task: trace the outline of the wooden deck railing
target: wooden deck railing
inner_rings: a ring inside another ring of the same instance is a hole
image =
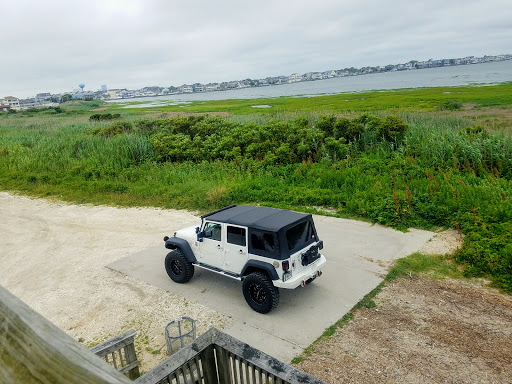
[[[100,358],[0,286],[0,383],[105,384],[128,384],[132,383],[127,377]],[[274,358],[234,338],[215,329],[211,329],[135,381],[139,384],[284,384],[320,384],[322,381]],[[132,335],[124,334],[93,349],[98,353],[112,356],[129,345],[133,345]],[[125,371],[135,368],[138,363],[124,350],[116,368]]]
[[[135,330],[130,330],[120,335],[89,349],[99,357],[103,359],[119,371],[123,373],[127,373],[131,379],[135,379],[140,376],[139,369],[139,362],[136,355],[134,342],[134,338],[137,334]]]
[[[325,382],[278,360],[214,328],[208,331],[156,367],[145,374],[135,381],[138,384],[253,384],[319,384]]]
[[[70,336],[0,286],[0,383],[41,383],[64,384],[127,384],[132,383],[129,379],[96,356]]]

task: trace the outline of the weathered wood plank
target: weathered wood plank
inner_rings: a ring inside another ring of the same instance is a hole
[[[138,369],[139,362],[137,361],[130,363],[126,365],[120,369],[119,370],[120,372],[125,373],[131,370],[132,369],[136,368]]]
[[[204,350],[211,346],[219,333],[217,329],[212,328],[206,332],[199,338],[188,344],[173,355],[172,357],[165,360],[156,367],[139,378],[135,382],[139,384],[152,384],[161,380],[166,377],[170,373],[181,367],[186,362],[194,358],[197,354],[201,354]]]
[[[219,378],[219,383],[228,384],[232,384],[231,375],[231,369],[229,356],[228,351],[221,347],[215,344],[215,352],[217,360],[217,367]]]
[[[197,372],[197,381],[199,384],[203,384],[204,382],[204,374],[201,362],[198,355],[194,358],[194,362]]]
[[[217,373],[215,358],[213,345],[211,345],[199,354],[201,360],[201,364],[203,369],[203,379],[206,384],[219,384]]]
[[[130,382],[124,375],[116,370],[64,332],[36,312],[0,285],[0,355],[1,381],[8,383],[79,384],[87,383],[94,384],[106,383],[119,384],[129,384]]]
[[[126,346],[134,343],[134,338],[138,333],[134,330],[130,330],[120,335],[106,341],[90,349],[92,352],[101,357],[108,354],[113,352]]]
[[[132,368],[127,369],[125,366],[123,373],[128,371],[128,375],[130,379],[134,380],[140,376],[139,366],[139,362],[137,358],[135,349],[135,345],[133,343],[124,347],[125,355],[127,363],[127,366],[132,366]]]

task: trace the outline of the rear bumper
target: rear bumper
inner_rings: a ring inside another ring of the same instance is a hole
[[[321,270],[326,263],[326,258],[321,254],[320,258],[308,266],[299,273],[293,274],[291,278],[284,282],[281,280],[273,280],[273,285],[279,288],[292,289],[296,288],[302,285],[309,280],[315,278],[321,274]]]

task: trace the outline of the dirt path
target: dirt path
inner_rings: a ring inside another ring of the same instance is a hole
[[[156,244],[179,228],[194,223],[197,219],[187,212],[144,208],[117,209],[112,207],[68,205],[13,195],[0,191],[0,233],[2,237],[0,245],[0,284],[66,332],[87,346],[91,346],[130,329],[135,329],[138,333],[136,345],[143,370],[149,370],[166,357],[164,330],[167,323],[181,316],[190,316],[198,321],[198,335],[212,327],[222,328],[230,323],[230,319],[200,304],[192,303],[166,291],[105,268],[106,264]]]
[[[460,281],[436,280],[424,277],[416,278],[400,278],[384,289],[375,299],[376,307],[356,310],[353,321],[337,331],[331,338],[321,341],[315,346],[312,354],[299,364],[299,368],[330,383],[512,383],[512,297],[498,293],[490,289]]]

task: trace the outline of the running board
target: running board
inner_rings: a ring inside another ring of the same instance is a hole
[[[215,267],[205,264],[196,262],[192,264],[203,269],[208,270],[215,273],[240,281],[242,280],[241,276],[233,273],[227,272]]]

